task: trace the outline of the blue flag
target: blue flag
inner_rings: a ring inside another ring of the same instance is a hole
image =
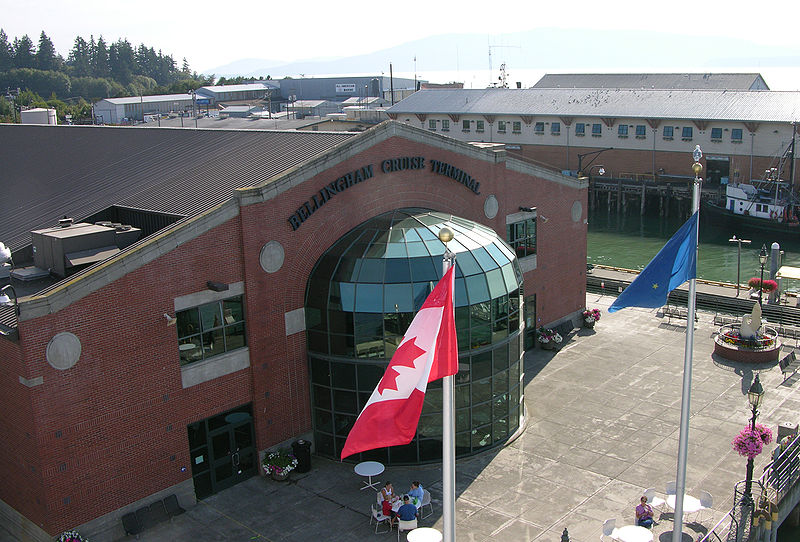
[[[697,230],[698,212],[695,212],[639,274],[629,286],[623,291],[608,309],[612,313],[626,307],[638,307],[657,308],[666,304],[668,293],[690,279],[696,278]]]

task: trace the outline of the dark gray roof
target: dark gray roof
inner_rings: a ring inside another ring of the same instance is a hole
[[[760,74],[756,73],[631,73],[627,74],[545,74],[532,88],[617,88],[640,89],[704,89],[727,90],[770,90]]]
[[[91,126],[51,126],[0,124],[0,180],[4,194],[0,201],[0,239],[13,250],[29,244],[31,230],[57,225],[57,219],[65,215],[80,220],[112,205],[118,205],[189,216],[195,215],[231,198],[234,189],[261,184],[282,172],[328,150],[357,134],[349,133],[237,130],[145,129]]]
[[[438,89],[418,91],[387,110],[391,114],[473,114],[496,115],[553,115],[579,117],[609,117],[771,122],[790,122],[800,119],[800,92],[761,91],[676,90],[609,89],[513,89],[492,88],[488,89]]]

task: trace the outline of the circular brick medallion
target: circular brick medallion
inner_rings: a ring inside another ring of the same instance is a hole
[[[580,222],[582,215],[582,203],[579,201],[575,201],[572,206],[571,211],[571,217],[574,222]]]
[[[484,205],[484,210],[485,216],[489,219],[495,218],[497,214],[499,209],[499,205],[496,197],[493,194],[486,197]]]
[[[260,264],[263,270],[268,273],[273,273],[278,271],[283,265],[285,258],[285,253],[281,244],[276,241],[270,241],[263,246],[260,253]]]
[[[75,335],[69,332],[62,332],[55,335],[48,343],[46,350],[46,358],[49,364],[54,368],[60,370],[65,370],[74,366],[77,362],[81,354],[81,344],[79,338]]]

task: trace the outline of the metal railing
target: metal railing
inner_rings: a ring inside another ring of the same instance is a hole
[[[800,478],[800,437],[795,437],[783,452],[774,460],[766,466],[763,474],[759,480],[763,486],[768,487],[776,492],[776,504],[780,504],[781,501],[786,495],[796,484]]]
[[[730,538],[735,536],[738,530],[738,522],[736,515],[737,507],[734,507],[711,529],[697,542],[727,542],[732,539]]]

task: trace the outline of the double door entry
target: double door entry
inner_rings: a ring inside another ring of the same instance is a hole
[[[202,499],[247,479],[257,474],[257,453],[254,440],[254,431],[251,405],[245,405],[235,409],[189,425],[188,430],[193,481],[197,498]]]

